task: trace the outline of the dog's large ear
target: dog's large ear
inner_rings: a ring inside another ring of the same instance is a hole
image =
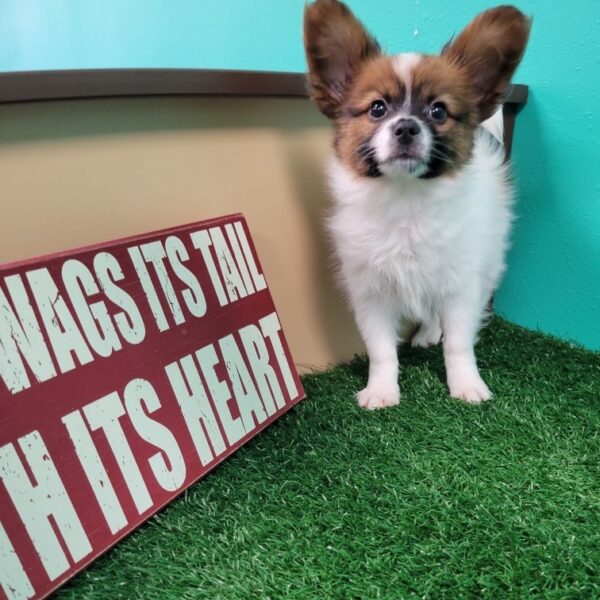
[[[338,0],[317,0],[305,8],[304,19],[304,41],[309,71],[308,78],[311,96],[323,114],[332,119],[338,116],[346,93],[354,75],[363,62],[378,55],[380,51],[379,45],[354,16],[347,6]]]
[[[500,6],[481,13],[455,38],[444,47],[441,55],[456,65],[466,70],[473,86],[476,90],[481,122],[491,116],[502,101],[510,80],[522,57],[529,37],[531,22],[526,16],[513,6]]]

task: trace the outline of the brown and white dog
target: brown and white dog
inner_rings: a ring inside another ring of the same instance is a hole
[[[512,75],[521,60],[529,37],[530,21],[516,8],[503,5],[480,14],[437,55],[412,54],[386,55],[345,4],[336,0],[317,0],[305,9],[304,32],[311,95],[322,112],[333,121],[334,149],[328,171],[335,204],[328,223],[340,265],[340,273],[370,358],[368,386],[357,394],[359,404],[366,408],[381,408],[399,403],[397,344],[419,325],[411,343],[424,346],[443,341],[448,386],[452,396],[474,403],[491,398],[491,393],[479,374],[473,348],[488,302],[502,275],[512,214],[512,191],[507,175],[502,144],[502,114],[499,108]]]

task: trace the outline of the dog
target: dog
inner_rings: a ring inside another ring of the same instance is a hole
[[[502,101],[513,74],[523,56],[530,33],[530,20],[514,6],[500,6],[481,13],[458,35],[447,43],[439,55],[408,53],[386,56],[375,39],[340,0],[317,0],[304,9],[304,37],[310,95],[322,113],[332,121],[334,133],[333,151],[328,170],[334,206],[327,222],[339,266],[340,276],[368,353],[369,371],[367,386],[356,394],[359,405],[370,410],[399,404],[397,345],[418,328],[412,339],[413,346],[443,345],[447,382],[451,396],[473,404],[490,399],[492,394],[479,373],[473,348],[489,302],[505,269],[505,257],[512,218],[513,195],[502,144]]]

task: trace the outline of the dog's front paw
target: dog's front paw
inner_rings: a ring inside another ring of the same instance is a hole
[[[370,385],[357,393],[356,397],[360,407],[370,410],[380,409],[397,405],[399,404],[400,396],[399,385],[389,387]]]
[[[485,383],[477,373],[473,374],[467,374],[454,378],[448,382],[451,396],[455,398],[460,399],[472,404],[478,404],[483,401],[491,399],[492,395],[489,389]]]

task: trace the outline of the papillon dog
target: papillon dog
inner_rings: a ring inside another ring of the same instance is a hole
[[[413,332],[412,345],[429,347],[442,341],[448,387],[452,396],[474,404],[491,398],[491,393],[479,373],[473,348],[489,302],[505,268],[505,256],[512,217],[513,191],[508,177],[502,141],[502,102],[511,78],[525,51],[531,21],[513,6],[501,6],[483,12],[443,48],[440,55],[405,53],[388,57],[343,2],[336,0],[317,0],[305,7],[304,34],[310,93],[321,112],[332,121],[334,133],[333,153],[328,169],[334,203],[328,223],[340,269],[340,275],[368,353],[369,371],[367,386],[356,395],[360,406],[371,409],[393,406],[399,402],[397,345]]]

